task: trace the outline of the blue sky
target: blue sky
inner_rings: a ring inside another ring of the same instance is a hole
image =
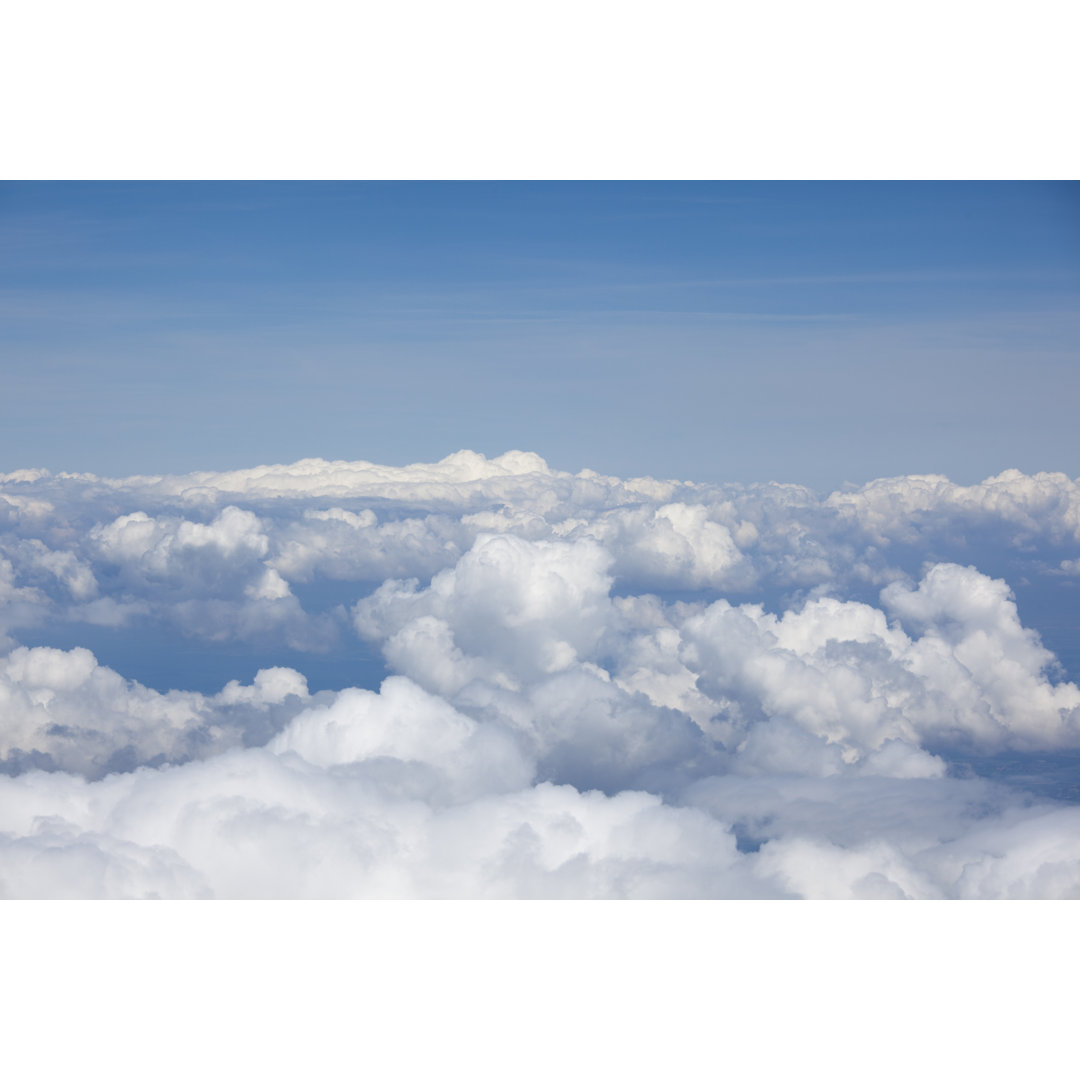
[[[1080,185],[1059,183],[624,183],[20,184],[0,185],[0,346],[6,391],[0,401],[0,471],[33,466],[114,474],[235,467],[315,456],[399,463],[436,459],[465,446],[491,455],[514,448],[538,451],[556,467],[717,481],[783,479],[826,489],[883,475],[935,471],[969,483],[1006,468],[1080,472],[1074,424],[1080,337]]]
[[[0,414],[0,896],[216,897],[1080,898],[1080,635],[1080,464],[1077,460],[1078,186],[1062,184],[425,184],[12,184],[0,189],[4,386]],[[625,481],[640,473],[705,481],[792,480],[820,489]],[[575,483],[563,470],[603,472]]]

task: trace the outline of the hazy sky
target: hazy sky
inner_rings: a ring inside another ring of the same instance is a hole
[[[1075,410],[1080,381],[1080,185],[1060,183],[569,183],[563,184],[17,183],[0,186],[0,471],[33,466],[114,474],[238,467],[317,456],[401,464],[438,459],[457,449],[535,451],[560,468],[713,480],[782,479],[828,488],[885,475],[938,471],[968,483],[1010,467],[1080,473]]]

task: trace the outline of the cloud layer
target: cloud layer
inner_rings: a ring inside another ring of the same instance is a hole
[[[513,452],[491,460],[465,450],[435,464],[398,467],[314,460],[227,473],[112,479],[28,469],[0,477],[0,896],[1080,897],[1080,793],[1067,783],[1049,787],[1037,763],[1080,763],[1080,691],[1018,610],[1016,589],[1034,582],[1068,611],[1080,552],[1080,484],[1062,475],[1008,472],[968,488],[935,476],[890,478],[824,497],[794,485],[719,486],[556,472],[534,454]],[[61,633],[111,642],[116,655],[166,631],[192,655],[188,684],[144,686],[85,648],[37,644]],[[222,681],[212,693],[193,690],[200,655],[258,659],[257,674]],[[312,692],[306,675],[320,656],[335,658],[338,685]],[[357,660],[363,651],[381,654],[389,676],[366,685]]]

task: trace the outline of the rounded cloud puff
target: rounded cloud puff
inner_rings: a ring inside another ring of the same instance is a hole
[[[260,671],[250,687],[230,682],[219,695],[209,697],[194,692],[170,691],[164,694],[127,680],[111,669],[100,666],[89,649],[17,648],[0,660],[0,712],[5,720],[0,728],[0,764],[15,772],[31,768],[57,769],[92,777],[147,764],[157,765],[203,757],[243,743],[250,730],[252,738],[265,738],[266,728],[279,725],[309,697],[306,680],[296,671],[278,668]]]

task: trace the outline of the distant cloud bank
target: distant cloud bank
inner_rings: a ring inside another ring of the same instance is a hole
[[[826,496],[786,483],[720,486],[553,471],[538,455],[514,451],[493,459],[465,450],[436,463],[401,467],[316,459],[231,472],[116,478],[28,469],[0,476],[0,895],[11,897],[534,897],[1080,898],[1080,800],[1015,780],[1055,760],[1080,762],[1080,691],[1018,609],[1015,586],[1034,581],[1074,614],[1080,550],[1080,483],[1062,474],[1007,472],[966,488],[937,475],[888,478]],[[257,656],[295,655],[295,668],[272,662],[207,694],[183,685],[151,688],[100,662],[91,649],[33,645],[58,629],[133,642],[159,627],[208,655],[227,646]],[[359,649],[377,650],[390,674],[380,685],[311,690],[304,659],[335,655],[346,672]]]

